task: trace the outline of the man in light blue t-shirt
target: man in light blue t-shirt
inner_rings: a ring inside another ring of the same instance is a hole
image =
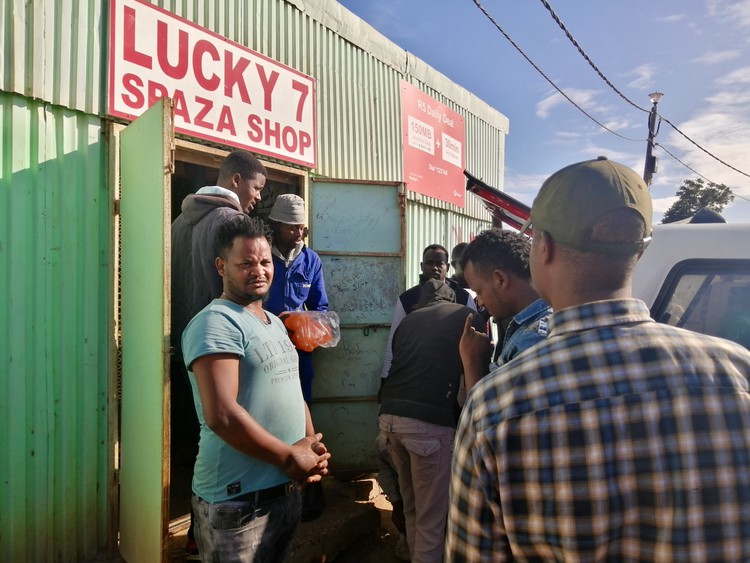
[[[301,498],[297,484],[319,481],[326,473],[330,455],[321,441],[322,434],[316,434],[300,388],[296,353],[281,320],[262,308],[262,300],[269,290],[273,275],[272,255],[266,229],[261,221],[239,214],[221,226],[217,236],[217,269],[223,280],[223,293],[199,313],[188,325],[183,334],[182,345],[200,425],[200,444],[193,477],[193,506],[198,547],[203,561],[235,560],[283,561],[288,558],[300,520]]]

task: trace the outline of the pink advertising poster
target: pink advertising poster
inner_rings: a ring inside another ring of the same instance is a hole
[[[465,207],[464,167],[465,127],[463,117],[448,107],[432,98],[407,82],[401,81],[402,116],[404,143],[404,180],[408,189],[461,207]]]

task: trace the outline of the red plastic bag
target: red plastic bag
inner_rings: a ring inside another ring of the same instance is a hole
[[[339,320],[338,315],[331,311],[291,311],[289,312],[282,312],[280,316],[290,334],[290,338],[298,349],[309,352],[318,347],[335,347],[340,339]]]

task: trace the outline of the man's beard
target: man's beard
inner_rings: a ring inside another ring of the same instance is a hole
[[[254,294],[250,295],[246,295],[246,300],[247,298],[248,304],[253,303],[259,301],[263,301],[261,302],[266,303],[268,300],[269,296],[269,292],[266,293],[262,295],[256,295]]]

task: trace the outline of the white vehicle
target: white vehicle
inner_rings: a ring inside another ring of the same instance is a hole
[[[750,349],[750,223],[736,224],[725,223],[719,214],[707,209],[701,209],[690,219],[674,223],[654,226],[652,241],[637,264],[633,282],[633,295],[646,302],[654,319],[660,322],[735,341]],[[497,220],[518,229],[529,217],[530,207],[465,172],[467,179],[467,189],[484,199],[485,204]]]
[[[679,224],[655,225],[651,243],[639,261],[634,274],[633,295],[647,302],[653,318],[659,322],[729,339],[750,348],[750,224],[709,223],[705,224]]]

